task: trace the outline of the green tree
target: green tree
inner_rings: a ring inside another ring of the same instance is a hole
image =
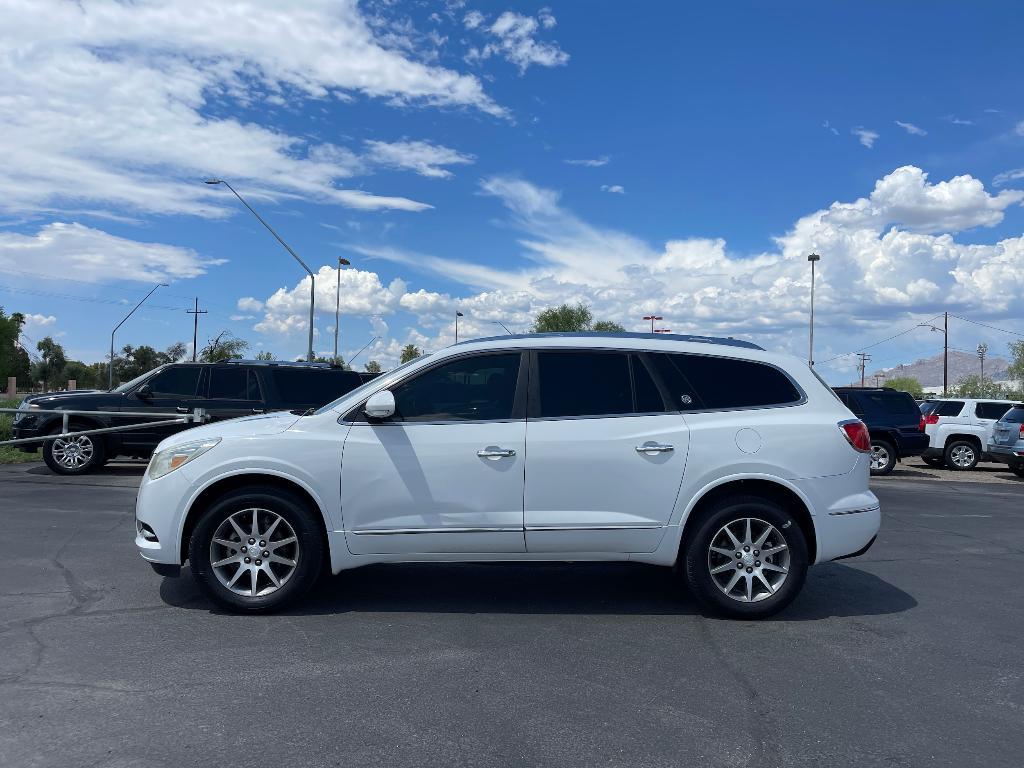
[[[1011,399],[1014,395],[1014,391],[1005,385],[994,382],[992,379],[978,375],[972,375],[961,378],[950,390],[950,396],[962,398],[986,398]]]
[[[365,372],[373,374],[378,374],[382,372],[381,366],[377,360],[371,360],[366,363],[365,368]]]
[[[560,306],[544,310],[538,314],[533,327],[534,333],[574,332],[593,331],[617,333],[625,332],[625,328],[617,323],[608,320],[594,321],[592,313],[589,307],[581,302],[573,305],[565,303]]]
[[[275,355],[271,352],[267,350],[263,350],[256,354],[255,359],[261,361],[271,361],[276,360]]]
[[[77,389],[89,389],[96,388],[101,381],[105,385],[107,379],[98,380],[97,377],[95,367],[79,361],[72,360],[66,363],[63,373],[64,380],[75,380]]]
[[[400,362],[404,364],[421,356],[422,352],[419,348],[412,344],[407,344],[402,350],[400,354]]]
[[[33,365],[31,374],[34,381],[42,382],[44,390],[48,390],[51,385],[56,386],[60,383],[67,360],[63,347],[48,335],[37,343],[37,350],[40,354],[40,360]]]
[[[923,387],[917,379],[909,376],[895,377],[886,380],[885,385],[897,390],[909,393],[916,399],[924,399],[924,394]]]
[[[203,362],[216,362],[233,359],[241,359],[244,352],[249,346],[248,342],[235,336],[229,331],[221,331],[214,339],[209,340],[200,352],[199,359]]]
[[[30,361],[27,351],[20,346],[19,339],[24,322],[24,316],[20,313],[15,312],[7,316],[0,306],[0,389],[6,388],[7,378],[12,376],[27,385],[30,378]]]
[[[186,356],[187,346],[181,342],[177,342],[161,352],[148,345],[135,347],[128,345],[122,348],[121,354],[115,357],[115,378],[120,382],[128,381],[161,365],[179,361]]]
[[[1008,369],[1008,374],[1010,378],[1015,379],[1021,383],[1021,387],[1024,388],[1024,340],[1009,342],[1009,351],[1011,359]]]

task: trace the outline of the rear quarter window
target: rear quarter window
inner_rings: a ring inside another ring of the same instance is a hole
[[[655,353],[651,358],[669,390],[674,408],[682,410],[716,410],[780,406],[798,403],[803,399],[802,393],[785,373],[771,365],[742,359],[685,354]]]
[[[938,416],[954,417],[959,416],[965,405],[964,401],[941,401],[936,403],[935,407],[931,410]]]
[[[1006,412],[1010,408],[1010,404],[1006,403],[990,402],[977,402],[975,408],[975,414],[978,418],[987,419],[1000,419]]]

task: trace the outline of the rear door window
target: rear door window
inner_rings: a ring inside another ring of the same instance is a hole
[[[210,374],[209,399],[221,399],[255,401],[261,399],[258,383],[254,371],[241,367],[234,367],[230,368],[213,368]]]
[[[797,403],[802,399],[802,395],[790,378],[779,369],[763,363],[741,359],[677,353],[656,353],[650,355],[669,391],[674,407],[683,410],[714,410],[778,406]]]
[[[285,368],[287,367],[271,367],[270,375],[282,405],[289,406],[321,406],[334,400],[355,388],[360,382],[357,374],[342,370]]]
[[[938,401],[932,412],[938,416],[954,417],[959,416],[965,405],[965,401]]]
[[[577,417],[629,414],[634,412],[629,354],[614,352],[543,352],[538,352],[539,406],[541,418]]]
[[[1010,404],[1006,403],[992,402],[977,402],[975,408],[975,414],[978,418],[985,419],[992,419],[997,420],[1001,418],[1006,411],[1010,408]]]

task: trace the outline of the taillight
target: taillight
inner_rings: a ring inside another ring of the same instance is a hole
[[[1024,423],[1022,423],[1019,429],[1019,439],[1024,440]]]
[[[929,413],[922,418],[922,423],[926,425],[933,425],[938,423],[939,416],[935,413]]]
[[[926,422],[925,417],[922,415],[919,420],[919,431],[921,432],[925,432],[925,428]]]
[[[870,438],[868,429],[864,422],[857,420],[842,421],[838,425],[849,443],[857,452],[868,453],[871,449]]]

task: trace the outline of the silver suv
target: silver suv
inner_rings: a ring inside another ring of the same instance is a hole
[[[993,461],[1008,464],[1011,470],[1020,477],[1024,477],[1024,404],[1017,404],[1003,415],[995,424],[992,436],[987,446],[987,452]]]

